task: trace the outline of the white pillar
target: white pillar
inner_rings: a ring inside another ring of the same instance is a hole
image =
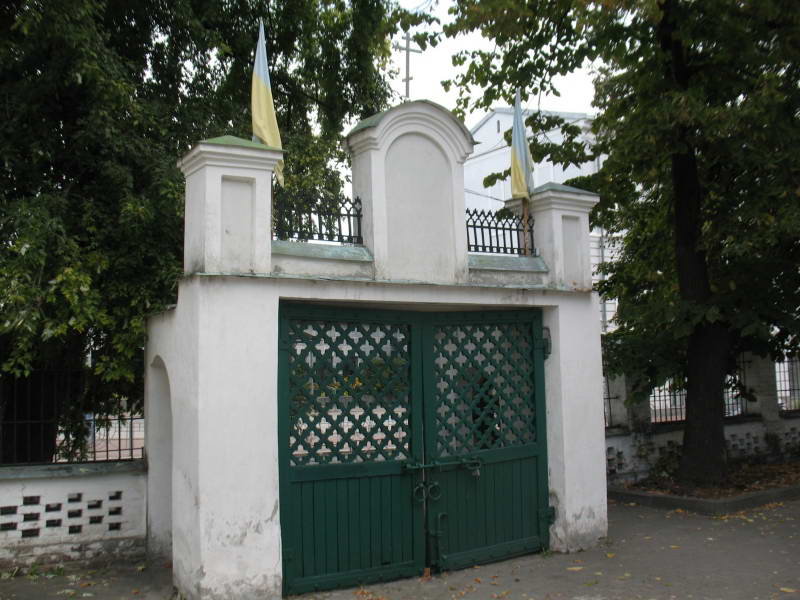
[[[590,290],[592,286],[592,275],[591,271],[589,214],[600,198],[597,194],[561,184],[548,183],[534,189],[530,202],[530,213],[534,220],[534,244],[543,260],[549,269],[548,282],[551,286],[571,290]],[[521,212],[520,199],[506,200],[506,206],[518,214]]]
[[[597,194],[555,183],[547,183],[535,189],[530,202],[530,213],[534,220],[534,244],[549,270],[546,280],[548,286],[568,293],[556,306],[544,309],[544,325],[550,329],[553,345],[552,355],[545,361],[550,502],[556,509],[556,520],[551,529],[551,548],[560,551],[576,551],[594,546],[607,533],[607,516],[604,412],[602,397],[603,385],[599,297],[592,289],[589,213],[600,198]],[[505,205],[517,214],[521,214],[521,201],[507,200]]]
[[[544,309],[544,326],[549,328],[553,342],[552,352],[545,362],[547,421],[547,441],[550,502],[556,511],[556,519],[550,531],[551,549],[559,551],[576,551],[592,547],[607,533],[606,452],[603,406],[597,396],[603,385],[597,293],[568,295],[557,306]]]
[[[780,422],[774,362],[768,357],[762,357],[746,352],[743,357],[744,361],[744,370],[743,377],[744,383],[752,392],[756,399],[755,403],[747,402],[746,409],[748,413],[761,415],[764,423],[765,429],[768,433],[778,433],[780,429]]]
[[[608,387],[608,394],[609,426],[614,427],[630,427],[629,410],[625,403],[627,396],[626,378],[623,374],[622,376],[608,376],[608,380],[607,385],[604,376],[603,389],[603,395],[605,398],[606,390],[606,384]]]
[[[800,359],[796,357],[790,359],[786,358],[786,366],[790,391],[787,405],[785,407],[786,410],[795,410],[800,409]]]
[[[373,254],[376,278],[384,280],[448,283],[467,282],[468,269],[465,215],[463,162],[473,149],[474,141],[468,130],[446,109],[429,101],[421,100],[403,104],[362,121],[347,135],[347,145],[352,157],[353,195],[361,199],[363,208],[362,230],[365,244]]]
[[[184,273],[268,273],[271,269],[271,235],[272,203],[271,180],[275,165],[282,158],[282,151],[254,142],[231,136],[225,136],[200,142],[178,163],[186,178],[185,234],[184,249]]]

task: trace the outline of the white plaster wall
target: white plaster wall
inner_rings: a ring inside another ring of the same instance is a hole
[[[184,271],[188,273],[195,272],[200,272],[204,271],[205,241],[206,191],[208,184],[208,173],[198,173],[186,179],[185,206],[184,265]]]
[[[596,317],[597,296],[593,293],[580,296],[565,297],[555,306],[544,310],[544,325],[549,328],[553,341],[553,352],[545,364],[547,411],[548,452],[551,504],[556,507],[556,521],[551,530],[551,548],[561,551],[575,551],[593,546],[607,530],[606,482],[603,449],[605,444],[603,406],[597,399],[597,391],[602,385],[602,373],[599,322]]]
[[[67,465],[50,465],[42,467],[6,467],[0,482],[0,521],[0,567],[37,563],[55,563],[77,559],[86,560],[109,556],[124,557],[139,556],[144,553],[146,528],[145,521],[146,476],[143,468],[137,470],[135,465],[113,463],[98,468],[108,467],[108,472],[99,471],[95,466]],[[27,473],[29,477],[8,478],[10,473]]]
[[[204,598],[236,599],[280,597],[282,577],[279,508],[277,428],[277,389],[278,299],[276,293],[261,293],[260,281],[234,278],[204,278],[197,281],[201,290],[200,381],[197,400],[200,413],[199,477],[201,482],[200,535],[204,571],[200,587]]]
[[[282,255],[275,253],[272,257],[272,273],[277,274],[283,274],[301,276],[332,277],[346,277],[364,279],[373,279],[375,275],[374,267],[372,262],[364,262],[329,259],[322,260],[321,259]]]
[[[606,468],[609,479],[613,481],[622,481],[637,480],[646,478],[659,459],[667,453],[678,451],[682,444],[683,432],[682,428],[676,427],[669,430],[646,433],[613,433],[606,438]],[[725,424],[725,438],[729,459],[764,456],[771,450],[765,436],[769,433],[776,434],[783,451],[790,451],[800,446],[800,419],[792,418],[779,418],[775,424],[760,420],[756,420]]]
[[[348,136],[347,143],[353,159],[353,192],[363,203],[364,242],[373,254],[376,278],[383,280],[427,281],[446,283],[466,281],[468,277],[464,202],[462,192],[464,185],[463,162],[472,149],[473,141],[467,130],[444,108],[427,101],[416,101],[402,104],[385,113],[375,125],[358,130]]]
[[[488,269],[470,268],[470,282],[480,285],[514,286],[529,287],[545,287],[548,281],[547,273],[519,271],[504,271]]]
[[[393,279],[440,282],[450,282],[455,280],[455,257],[451,249],[455,247],[455,224],[451,216],[453,191],[451,166],[445,153],[429,137],[411,132],[394,139],[386,153],[386,163],[393,166],[386,171],[386,193],[388,229],[388,250],[387,271]]]
[[[173,425],[172,448],[171,491],[161,490],[154,479],[150,499],[154,511],[165,505],[164,496],[171,492],[172,513],[169,519],[172,524],[173,577],[178,586],[193,597],[199,597],[199,583],[203,575],[198,512],[201,501],[201,493],[198,467],[199,445],[199,414],[197,400],[199,385],[199,369],[198,346],[200,330],[197,283],[190,279],[181,282],[179,289],[179,307],[150,319],[148,323],[148,341],[146,355],[146,379],[152,379],[157,357],[163,362],[169,378]],[[151,396],[152,388],[146,387],[146,417],[149,431],[163,423],[149,418],[147,410],[158,399]],[[156,464],[163,459],[156,448],[148,447],[148,461],[157,469]],[[161,523],[166,523],[166,516],[160,516]]]

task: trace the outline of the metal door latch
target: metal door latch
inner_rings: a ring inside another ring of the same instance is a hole
[[[481,460],[477,459],[466,459],[461,462],[470,472],[473,477],[480,477],[481,473]]]

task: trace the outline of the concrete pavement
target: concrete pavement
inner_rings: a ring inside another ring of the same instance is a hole
[[[718,517],[611,503],[609,537],[595,549],[570,555],[540,554],[445,574],[359,588],[298,596],[297,600],[485,600],[500,598],[519,600],[762,600],[771,599],[800,600],[800,501],[794,500]],[[34,577],[17,576],[0,580],[0,600],[37,600],[47,598],[95,598],[99,600],[160,600],[172,597],[170,570],[163,565],[143,565],[129,564],[90,570],[67,566],[63,573],[42,570]]]

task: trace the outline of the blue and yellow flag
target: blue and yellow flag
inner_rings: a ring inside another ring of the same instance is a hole
[[[268,69],[263,23],[259,22],[259,34],[252,77],[251,100],[253,139],[272,147],[281,149],[282,145],[275,112]],[[283,159],[277,163],[274,171],[278,183],[283,187]]]
[[[534,187],[533,178],[533,164],[526,135],[526,128],[524,122],[519,88],[516,92],[513,120],[511,154],[511,172],[512,198],[529,198]]]

